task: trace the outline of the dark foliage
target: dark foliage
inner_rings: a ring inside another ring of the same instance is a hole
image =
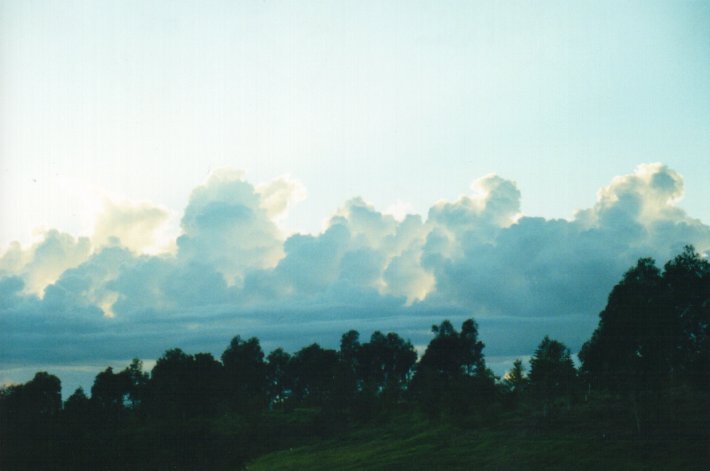
[[[263,352],[258,339],[253,337],[245,341],[236,335],[232,340],[226,351],[222,355],[222,362],[224,366],[226,391],[228,399],[235,410],[245,413],[262,410],[267,404],[267,370]]]
[[[639,260],[636,266],[627,271],[620,282],[612,290],[606,307],[600,314],[600,322],[591,339],[582,347],[579,356],[582,361],[581,374],[590,387],[617,393],[626,400],[637,433],[649,434],[665,426],[666,418],[674,414],[677,391],[689,388],[709,392],[710,364],[710,262],[702,258],[691,246],[687,246],[682,253],[666,264],[663,271],[659,270],[652,259],[646,258]],[[707,408],[702,408],[700,414],[708,417]]]
[[[543,415],[547,418],[550,412],[550,405],[557,399],[564,397],[568,398],[572,395],[576,380],[576,370],[572,361],[569,349],[562,343],[546,336],[536,350],[530,362],[531,368],[529,378],[529,385],[531,390],[543,404]]]
[[[0,389],[0,470],[66,469],[149,470],[160,469],[240,469],[249,460],[264,453],[343,433],[356,426],[368,427],[422,411],[431,420],[468,429],[498,423],[522,435],[551,432],[561,427],[573,433],[581,428],[600,437],[634,438],[635,450],[675,443],[707,443],[710,415],[707,408],[710,372],[710,263],[689,247],[659,270],[652,259],[642,259],[616,284],[600,317],[599,326],[579,354],[582,366],[578,376],[567,346],[546,336],[532,355],[528,377],[520,360],[515,360],[513,369],[499,382],[487,368],[476,322],[472,318],[463,322],[458,332],[448,320],[432,327],[434,335],[419,363],[413,345],[396,333],[373,332],[368,342],[361,342],[359,332],[352,330],[343,334],[338,351],[311,344],[292,354],[277,348],[265,357],[257,338],[234,337],[218,361],[209,353],[188,354],[177,348],[166,351],[149,374],[138,359],[117,373],[111,366],[97,374],[89,396],[80,387],[62,404],[60,379],[42,371],[29,382]]]
[[[476,322],[470,319],[462,323],[461,331],[457,332],[448,320],[432,327],[435,336],[430,343],[417,367],[411,386],[412,394],[426,411],[433,416],[437,416],[443,411],[458,415],[482,411],[482,405],[493,400],[496,391],[492,372],[486,368],[483,353],[484,343],[478,340],[478,330]]]

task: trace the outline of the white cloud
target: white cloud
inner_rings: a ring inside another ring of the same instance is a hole
[[[42,239],[38,242],[25,249],[17,242],[12,243],[0,259],[0,276],[18,275],[23,279],[25,292],[41,296],[48,285],[56,281],[62,273],[71,268],[77,266],[90,256],[91,246],[89,239],[85,237],[76,238],[68,234],[51,230],[43,234]]]
[[[444,225],[471,228],[484,224],[500,227],[507,227],[514,223],[520,212],[520,193],[515,183],[495,175],[489,175],[474,181],[471,187],[474,191],[473,196],[463,196],[457,201],[453,203],[445,202],[440,202],[431,208],[429,218]]]
[[[514,182],[492,175],[473,182],[474,193],[452,202],[437,202],[424,220],[417,214],[398,219],[357,198],[345,203],[320,234],[283,237],[274,221],[298,197],[300,184],[283,178],[256,188],[239,173],[219,170],[193,192],[183,216],[175,253],[146,254],[168,216],[158,207],[131,203],[111,204],[98,220],[93,241],[50,230],[39,243],[27,248],[13,243],[0,259],[0,343],[8,346],[0,352],[0,362],[19,361],[29,362],[50,357],[72,359],[160,354],[165,347],[193,345],[195,349],[218,348],[237,332],[261,337],[265,345],[297,347],[310,341],[333,342],[348,328],[396,330],[420,344],[427,342],[429,325],[447,317],[457,321],[470,316],[478,318],[488,354],[519,356],[530,352],[545,333],[558,337],[574,350],[591,334],[610,289],[637,258],[651,255],[662,263],[689,242],[701,251],[710,251],[710,227],[688,216],[675,205],[683,193],[682,179],[674,170],[651,163],[613,181],[600,191],[596,205],[580,212],[572,222],[520,216],[520,193]]]
[[[268,216],[278,222],[285,218],[290,208],[305,199],[307,195],[306,187],[300,182],[288,176],[281,176],[267,183],[259,185],[255,188],[261,199],[260,205],[266,212]]]
[[[520,193],[515,183],[495,175],[489,175],[475,181],[472,185],[475,194],[471,196],[463,196],[455,202],[438,202],[429,210],[428,223],[447,234],[449,239],[453,244],[447,250],[453,250],[456,256],[462,256],[460,251],[467,240],[476,240],[489,243],[493,242],[501,230],[514,224],[520,216]]]
[[[383,214],[390,215],[397,221],[400,222],[404,220],[406,216],[414,213],[413,207],[411,203],[400,200],[397,200],[383,211]]]
[[[268,211],[264,209],[260,196],[252,185],[244,180],[241,173],[228,170],[221,170],[212,174],[207,183],[195,189],[192,193],[181,223],[183,234],[177,240],[179,258],[183,260],[191,260],[212,266],[224,276],[229,283],[240,283],[247,270],[273,267],[283,255],[283,249],[280,231],[270,218]],[[277,202],[283,198],[274,198]]]
[[[396,232],[398,224],[393,216],[386,215],[378,211],[371,205],[367,203],[361,198],[354,198],[346,203],[338,212],[336,216],[331,220],[331,224],[343,224],[348,227],[356,245],[362,245],[375,248],[379,248],[386,242],[387,238],[393,236]]]
[[[169,224],[171,215],[168,210],[145,202],[137,202],[127,201],[119,203],[105,198],[104,209],[97,217],[92,242],[95,247],[118,245],[125,247],[136,253],[146,253],[155,254],[172,250],[176,234],[169,235],[170,229]]]
[[[406,297],[408,303],[423,300],[435,287],[436,280],[432,273],[423,268],[420,263],[421,251],[413,248],[394,257],[388,265],[386,270],[383,275],[385,281],[387,285],[386,293]]]
[[[588,226],[603,224],[605,218],[623,217],[630,221],[634,221],[644,225],[653,224],[663,220],[677,220],[686,218],[684,212],[674,205],[681,199],[684,190],[682,177],[675,171],[659,163],[639,165],[633,174],[615,177],[609,185],[601,189],[597,195],[597,202],[593,208],[580,212],[576,215],[576,219]]]

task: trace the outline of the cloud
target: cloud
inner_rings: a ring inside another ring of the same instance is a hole
[[[475,181],[472,185],[475,194],[471,196],[463,196],[455,203],[441,202],[432,207],[429,213],[429,219],[442,225],[458,230],[470,230],[481,231],[495,227],[507,227],[514,223],[520,212],[520,193],[515,183],[495,175],[489,175]]]
[[[415,301],[422,301],[435,287],[436,280],[433,274],[429,272],[421,266],[420,262],[421,258],[421,250],[414,247],[392,258],[384,272],[383,277],[387,287],[386,292],[395,295],[406,297],[409,304]]]
[[[493,243],[502,230],[512,225],[520,216],[520,193],[515,183],[495,175],[489,175],[474,181],[472,187],[475,193],[471,196],[463,196],[456,202],[438,202],[429,211],[427,224],[436,232],[431,244],[439,246],[437,251],[428,253],[427,256],[443,255],[447,257],[461,257],[467,244],[478,242],[485,243]]]
[[[85,237],[76,238],[68,234],[53,230],[44,233],[40,241],[25,249],[17,242],[12,243],[0,259],[0,276],[16,275],[22,277],[25,292],[42,296],[45,287],[57,280],[63,272],[82,263],[89,257],[91,250],[90,240]]]
[[[258,335],[267,349],[281,345],[292,350],[315,340],[334,347],[344,330],[395,330],[422,347],[428,342],[430,325],[447,317],[456,322],[472,316],[478,319],[487,354],[504,358],[529,354],[546,333],[577,349],[591,334],[611,288],[638,257],[651,256],[663,263],[689,242],[702,252],[710,251],[710,227],[677,207],[684,190],[682,176],[662,164],[645,164],[601,189],[595,206],[579,211],[572,220],[554,220],[520,215],[520,192],[515,183],[493,174],[474,181],[471,193],[453,201],[439,201],[431,207],[426,218],[412,214],[395,218],[358,197],[344,203],[320,233],[283,235],[275,221],[303,194],[301,185],[285,177],[255,187],[236,171],[220,170],[191,193],[172,252],[146,253],[147,247],[154,247],[170,214],[155,206],[133,203],[110,203],[99,220],[92,240],[52,231],[30,248],[12,244],[0,259],[0,372],[13,365],[45,364],[49,361],[87,363],[138,356],[153,358],[174,345],[219,354],[233,334]]]
[[[675,204],[682,199],[684,190],[683,179],[677,172],[660,163],[640,164],[632,174],[615,177],[610,184],[599,191],[596,204],[591,208],[579,211],[575,216],[575,222],[585,229],[596,231],[607,239],[608,243],[641,249],[658,258],[666,258],[679,251],[684,243],[692,243],[701,251],[707,250],[710,245],[710,237],[707,225],[689,216]]]
[[[598,192],[596,204],[593,208],[578,212],[576,219],[587,226],[604,225],[612,225],[636,223],[646,226],[656,224],[662,221],[676,221],[685,219],[685,213],[674,204],[683,196],[683,180],[679,174],[666,166],[659,163],[639,165],[633,174],[615,177],[609,185],[603,188]]]
[[[221,170],[214,173],[205,185],[198,187],[193,191],[181,222],[183,233],[177,240],[178,256],[184,260],[190,260],[212,266],[231,284],[240,282],[247,271],[252,269],[273,267],[283,255],[283,247],[280,232],[274,222],[269,216],[269,211],[276,211],[283,202],[283,195],[279,196],[279,190],[268,191],[267,196],[271,202],[264,205],[272,209],[262,207],[262,199],[253,186],[244,180],[241,173],[228,170]]]
[[[285,217],[289,208],[305,199],[307,194],[306,189],[301,182],[288,176],[281,176],[267,183],[256,186],[256,190],[260,197],[260,207],[265,210],[267,215],[274,220],[279,221]]]
[[[168,224],[171,214],[165,209],[146,203],[130,202],[116,203],[106,198],[103,210],[96,220],[92,243],[97,247],[113,245],[119,245],[127,248],[137,253],[158,253],[172,250],[171,244],[167,239]]]

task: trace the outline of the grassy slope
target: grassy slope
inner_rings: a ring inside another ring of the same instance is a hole
[[[588,470],[697,469],[708,469],[707,443],[687,441],[640,443],[632,439],[603,439],[597,432],[572,430],[558,431],[525,431],[526,427],[518,420],[512,419],[491,427],[473,429],[442,422],[432,423],[418,417],[404,416],[386,425],[364,427],[341,437],[322,440],[309,445],[267,454],[247,465],[249,471],[270,470],[420,470],[445,469],[508,470],[531,469]]]

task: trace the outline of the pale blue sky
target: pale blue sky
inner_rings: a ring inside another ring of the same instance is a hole
[[[284,224],[291,230],[314,231],[347,199],[359,195],[383,210],[400,200],[422,214],[439,198],[452,199],[468,191],[471,180],[492,172],[518,182],[524,214],[570,218],[577,209],[592,207],[597,189],[643,162],[664,162],[684,177],[686,192],[681,206],[692,216],[710,222],[710,2],[320,2],[0,1],[0,248],[14,239],[27,240],[34,226],[56,227],[76,234],[90,230],[92,207],[79,182],[127,199],[147,200],[179,212],[186,206],[190,190],[204,181],[210,171],[223,166],[245,169],[248,180],[259,183],[286,173],[303,182],[309,197],[293,209]]]
[[[92,375],[108,364],[120,367],[134,355],[150,361],[172,346],[219,354],[232,335],[258,336],[267,350],[281,345],[292,351],[315,340],[331,347],[347,329],[397,331],[423,349],[433,323],[476,317],[493,367],[500,373],[515,357],[529,355],[545,334],[561,340],[575,352],[592,333],[611,287],[639,256],[653,256],[662,264],[689,242],[710,255],[710,2],[631,2],[257,1],[0,1],[0,384],[27,381],[35,370],[61,371],[67,385],[90,385]],[[341,212],[321,235],[285,237],[272,222],[298,185],[283,174],[301,182],[309,194],[280,222],[286,230],[317,233],[339,207]],[[166,221],[172,221],[172,257],[145,255]],[[398,222],[384,213],[394,204],[425,216]],[[470,183],[478,178],[483,194],[471,195]],[[35,227],[61,229],[33,237]],[[245,170],[246,180],[234,173],[221,166]]]

